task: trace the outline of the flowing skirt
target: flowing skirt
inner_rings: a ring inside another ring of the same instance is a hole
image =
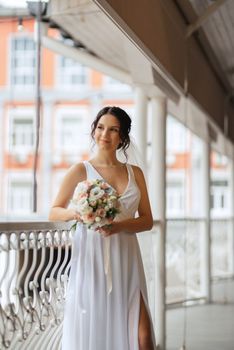
[[[139,247],[136,235],[122,233],[113,235],[109,237],[109,246],[107,246],[105,241],[107,238],[94,231],[78,227],[74,236],[72,260],[66,299],[62,343],[62,350],[138,350],[138,331],[140,304],[140,292],[142,296],[151,321],[153,335],[153,327],[148,305],[147,291],[143,266]]]

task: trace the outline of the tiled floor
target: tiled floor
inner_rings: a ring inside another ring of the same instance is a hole
[[[234,350],[234,281],[222,285],[218,284],[213,288],[213,297],[215,302],[211,304],[187,307],[186,310],[181,308],[169,310],[167,312],[167,350],[179,350],[183,344],[184,323],[184,319],[187,320],[185,329],[186,339],[186,350]],[[227,303],[222,302],[227,299]]]

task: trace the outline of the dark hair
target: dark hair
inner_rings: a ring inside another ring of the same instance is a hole
[[[127,113],[122,109],[120,107],[112,106],[106,106],[99,111],[96,117],[91,126],[91,135],[93,139],[94,137],[95,130],[100,119],[103,115],[109,114],[117,118],[120,124],[120,137],[121,141],[117,148],[118,149],[122,149],[124,153],[126,158],[127,158],[126,149],[129,147],[130,143],[130,139],[129,135],[131,128],[131,119]]]

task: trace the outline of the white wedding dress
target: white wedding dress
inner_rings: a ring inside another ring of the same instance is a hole
[[[138,329],[140,305],[140,292],[150,317],[153,338],[154,334],[153,326],[148,305],[147,291],[143,266],[138,241],[136,235],[123,232],[106,237],[92,230],[86,229],[83,225],[79,224],[74,235],[71,270],[66,298],[62,343],[62,350],[138,350]],[[117,215],[119,220],[134,217],[137,210],[140,198],[140,192],[134,178],[134,174],[131,166],[127,164],[128,176],[128,184],[120,199],[121,213]],[[88,179],[102,178],[89,161],[84,161]],[[154,338],[154,346],[156,350],[155,338]]]

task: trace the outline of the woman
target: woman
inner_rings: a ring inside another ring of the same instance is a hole
[[[104,107],[97,115],[92,125],[91,134],[98,148],[97,154],[90,160],[72,166],[66,175],[63,181],[50,213],[50,220],[79,220],[79,216],[72,208],[66,208],[78,183],[84,180],[97,178],[103,179],[116,190],[120,197],[120,212],[111,224],[95,230],[89,230],[80,224],[74,236],[74,245],[72,263],[66,302],[62,346],[63,350],[155,350],[156,346],[150,314],[147,301],[147,293],[144,272],[139,248],[136,233],[152,229],[153,222],[144,175],[139,167],[123,163],[118,160],[116,154],[117,149],[122,149],[125,155],[130,142],[131,119],[125,111],[118,107]],[[138,211],[138,217],[134,216]]]

